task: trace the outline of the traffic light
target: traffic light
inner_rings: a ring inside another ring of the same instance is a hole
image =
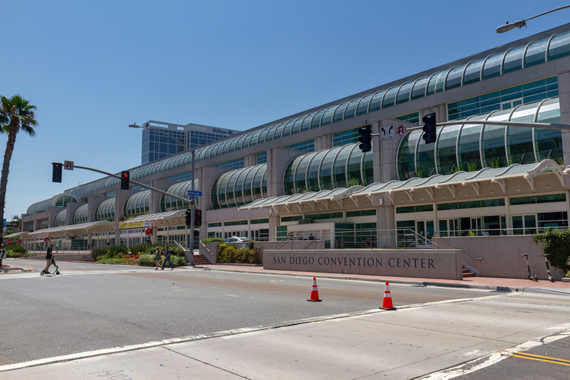
[[[130,176],[130,172],[128,171],[122,171],[121,174],[121,184],[120,188],[126,190],[130,189],[129,188]]]
[[[57,182],[61,183],[62,181],[62,172],[63,164],[59,163],[52,163],[53,168],[52,169],[52,182]]]
[[[187,209],[186,212],[185,218],[185,222],[186,226],[191,226],[191,218],[192,214],[190,209]]]
[[[372,150],[371,139],[371,125],[367,125],[360,128],[359,132],[361,136],[359,139],[360,143],[359,147],[363,153],[365,152],[369,152]]]
[[[424,125],[422,129],[424,133],[423,135],[423,139],[425,142],[427,144],[436,142],[437,133],[436,132],[436,113],[431,113],[426,115],[422,119]]]
[[[195,227],[200,227],[202,224],[202,214],[201,210],[195,209],[195,213],[194,224]]]

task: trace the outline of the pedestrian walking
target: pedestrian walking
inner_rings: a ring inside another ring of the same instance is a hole
[[[52,258],[56,256],[55,255],[53,252],[53,248],[54,244],[52,243],[48,246],[46,256],[46,262],[47,264],[44,270],[45,273],[49,273],[49,268],[51,267],[52,263]]]
[[[163,271],[166,264],[167,260],[170,265],[172,271],[174,268],[174,267],[171,261],[171,252],[168,246],[167,245],[164,252],[165,256],[162,266],[162,269]]]
[[[156,266],[155,270],[158,270],[160,264],[161,256],[161,252],[159,247],[157,247],[155,252],[155,256],[154,261],[155,259],[155,266]]]

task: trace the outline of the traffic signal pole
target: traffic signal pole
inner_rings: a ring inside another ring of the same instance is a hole
[[[195,214],[195,201],[193,198],[191,201],[191,218],[190,235],[191,233],[190,240],[190,253],[187,258],[189,265],[194,266],[194,261],[193,257],[194,253],[194,236]],[[192,191],[195,191],[195,150],[193,149],[191,150],[192,158],[191,168],[192,176],[192,180],[191,187]]]

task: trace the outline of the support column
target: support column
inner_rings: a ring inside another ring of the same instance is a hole
[[[560,124],[570,124],[570,70],[566,70],[558,74],[558,88],[560,107]],[[564,130],[562,132],[562,140],[564,163],[565,166],[570,165],[570,131]]]

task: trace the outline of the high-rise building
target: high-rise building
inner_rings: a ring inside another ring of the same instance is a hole
[[[228,129],[214,127],[191,123],[186,125],[175,124],[151,120],[143,124],[142,145],[142,153],[141,164],[147,164],[184,151],[185,149],[182,144],[192,149],[205,144],[227,137],[231,136],[239,131]],[[166,134],[170,135],[173,138],[169,138]],[[180,141],[179,145],[175,140]]]

